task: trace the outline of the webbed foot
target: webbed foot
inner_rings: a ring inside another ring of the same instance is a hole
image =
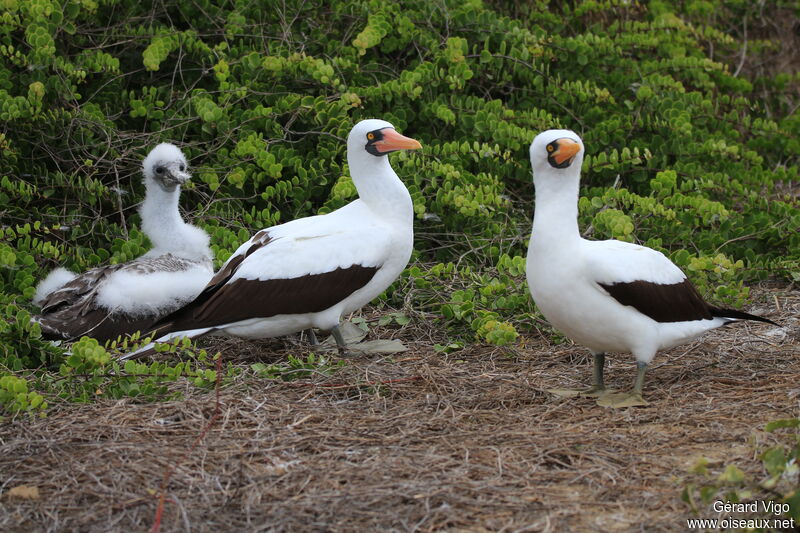
[[[646,406],[650,404],[645,400],[640,392],[630,391],[631,392],[617,393],[606,392],[608,393],[598,395],[597,400],[597,404],[604,407],[619,408],[642,406]]]
[[[591,387],[584,389],[577,390],[571,389],[547,389],[547,391],[557,396],[567,398],[577,397],[581,396],[586,397],[597,397],[613,391],[612,389],[607,389],[601,385],[592,385]]]

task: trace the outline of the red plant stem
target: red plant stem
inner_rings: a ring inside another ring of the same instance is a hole
[[[165,498],[166,488],[169,481],[174,472],[180,464],[184,462],[188,456],[196,449],[200,442],[207,434],[220,414],[220,387],[222,371],[222,354],[220,353],[216,364],[215,405],[213,414],[206,425],[201,432],[196,438],[191,446],[177,462],[165,472],[161,485],[159,498],[153,524],[149,533],[159,533],[165,504]]]

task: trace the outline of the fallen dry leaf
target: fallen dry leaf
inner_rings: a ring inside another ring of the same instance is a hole
[[[32,486],[20,485],[14,487],[7,491],[6,496],[9,498],[13,498],[34,500],[39,499],[40,495],[38,487]]]

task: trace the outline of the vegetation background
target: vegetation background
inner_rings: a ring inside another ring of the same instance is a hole
[[[415,254],[406,272],[381,298],[386,324],[431,321],[447,340],[435,348],[443,353],[474,343],[514,347],[522,334],[558,337],[538,316],[524,284],[524,262],[534,198],[527,148],[538,131],[556,127],[577,130],[586,144],[579,223],[588,237],[633,240],[661,250],[683,268],[709,300],[739,307],[749,300],[748,284],[768,279],[787,284],[800,282],[800,140],[797,2],[785,0],[588,1],[568,2],[303,0],[297,1],[0,0],[0,339],[0,406],[7,413],[44,413],[55,404],[109,397],[172,398],[177,393],[166,385],[187,376],[199,387],[213,382],[215,374],[203,351],[187,363],[165,362],[116,368],[109,355],[115,350],[85,338],[69,354],[40,340],[38,327],[29,323],[34,286],[49,270],[60,265],[76,271],[135,258],[150,246],[138,228],[142,158],[158,141],[176,142],[186,152],[195,176],[180,198],[186,218],[209,231],[218,267],[255,229],[337,208],[356,197],[345,161],[344,137],[357,120],[380,116],[423,144],[423,151],[393,155],[392,164],[411,192],[417,217]],[[293,365],[319,367],[319,360],[296,359]],[[231,366],[228,375],[251,370]]]
[[[139,163],[150,147],[163,140],[181,144],[196,174],[180,200],[187,218],[209,231],[218,265],[256,229],[339,207],[356,196],[345,162],[343,140],[356,120],[380,116],[425,145],[423,152],[393,156],[394,166],[411,191],[417,216],[416,252],[409,270],[383,297],[391,305],[438,316],[455,338],[508,345],[530,327],[534,312],[522,276],[533,201],[527,146],[538,131],[557,126],[577,130],[586,144],[580,223],[590,237],[634,240],[666,252],[712,300],[740,306],[749,294],[744,282],[769,278],[800,281],[800,212],[797,189],[800,130],[797,63],[797,6],[792,2],[582,2],[575,4],[480,2],[210,2],[137,2],[121,0],[3,0],[0,22],[0,242],[3,368],[13,372],[61,363],[57,352],[37,341],[37,328],[27,322],[36,282],[58,264],[76,271],[138,257],[150,245],[139,230],[136,208],[143,195]]]

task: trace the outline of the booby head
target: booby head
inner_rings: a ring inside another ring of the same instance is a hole
[[[391,123],[377,119],[368,119],[361,121],[354,126],[348,137],[348,152],[355,153],[359,150],[364,150],[369,154],[376,157],[381,157],[395,151],[421,148],[421,144],[417,141],[399,134]]]
[[[151,150],[143,163],[143,172],[146,184],[151,181],[155,183],[166,192],[174,192],[177,188],[191,178],[185,156],[177,146],[169,143],[161,143]]]
[[[530,147],[530,158],[535,176],[545,171],[550,172],[554,170],[574,169],[579,171],[583,160],[584,147],[580,138],[575,132],[568,130],[546,130],[535,137]]]

